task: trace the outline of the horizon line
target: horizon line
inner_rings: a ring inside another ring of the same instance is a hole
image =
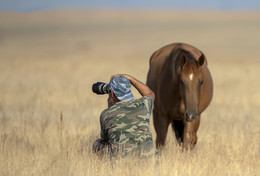
[[[112,11],[119,10],[117,11],[124,10],[149,10],[147,11],[154,10],[159,11],[166,10],[189,11],[196,11],[200,10],[205,11],[227,11],[234,12],[239,11],[241,12],[246,11],[248,12],[249,10],[254,12],[260,10],[260,7],[250,8],[228,8],[208,7],[186,7],[182,6],[178,7],[169,7],[163,6],[155,7],[151,7],[131,6],[126,7],[106,6],[61,6],[59,7],[54,7],[42,8],[31,10],[25,10],[5,9],[1,9],[0,7],[0,12],[19,12],[23,13],[30,12],[36,12],[53,11],[57,11],[76,10],[114,10]]]

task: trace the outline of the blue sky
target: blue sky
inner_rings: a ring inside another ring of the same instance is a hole
[[[43,10],[51,8],[74,7],[114,7],[119,8],[123,7],[148,8],[152,7],[152,8],[156,7],[179,8],[177,7],[186,8],[204,8],[227,9],[260,9],[260,0],[0,0],[0,10],[28,11]]]

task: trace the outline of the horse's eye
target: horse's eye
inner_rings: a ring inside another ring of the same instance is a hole
[[[203,79],[200,83],[201,86],[203,83]]]

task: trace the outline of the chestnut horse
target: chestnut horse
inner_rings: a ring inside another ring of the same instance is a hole
[[[206,58],[202,52],[196,48],[190,45],[182,43],[174,43],[161,48],[154,52],[150,59],[150,66],[147,78],[147,84],[156,95],[153,114],[154,125],[157,137],[156,140],[156,145],[157,149],[164,146],[169,124],[171,124],[177,140],[180,145],[185,149],[192,149],[195,147],[197,140],[197,131],[199,127],[201,114],[207,107],[210,103],[213,95],[213,83],[212,78],[207,66],[207,62]]]

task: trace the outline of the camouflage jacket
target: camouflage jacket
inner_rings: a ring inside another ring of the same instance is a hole
[[[129,155],[129,153],[134,154],[141,158],[144,158],[155,154],[152,135],[150,129],[150,118],[153,108],[153,99],[151,95],[146,95],[139,99],[131,101],[122,101],[117,103],[110,108],[106,109],[102,112],[100,117],[101,131],[101,138],[108,142],[111,156],[115,156],[116,157],[121,156],[123,157]]]

